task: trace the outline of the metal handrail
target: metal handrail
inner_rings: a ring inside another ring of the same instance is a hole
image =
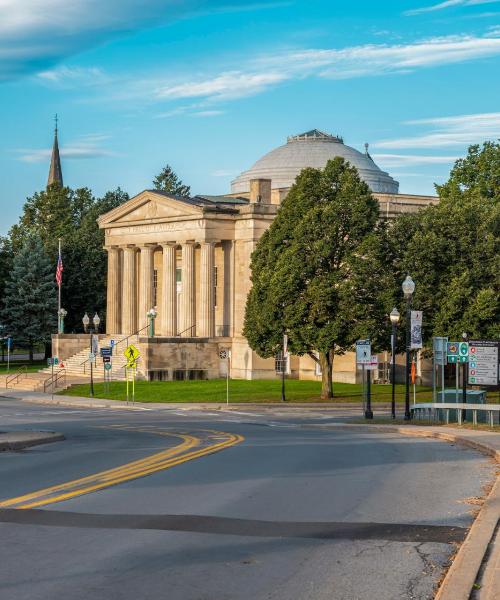
[[[27,367],[28,366],[24,365],[18,369],[15,373],[7,376],[5,382],[5,386],[6,390],[8,388],[8,384],[15,380],[19,381],[19,379],[23,374],[27,377]]]
[[[139,330],[134,333],[128,335],[127,337],[123,338],[116,343],[115,342],[115,347],[123,343],[128,341],[131,337],[137,336],[141,333],[149,328],[149,325],[146,325],[146,326]]]
[[[176,337],[182,337],[182,336],[186,331],[193,330],[195,327],[195,325],[191,325],[183,331],[179,333],[178,332]]]
[[[67,370],[63,369],[56,373],[45,380],[44,381],[44,393],[45,393],[48,386],[49,385],[53,387],[57,388],[57,384],[58,380],[62,377],[64,377],[64,385],[66,385],[66,371]]]

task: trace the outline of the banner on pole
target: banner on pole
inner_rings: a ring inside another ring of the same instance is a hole
[[[411,311],[411,340],[410,349],[413,350],[420,349],[423,347],[422,338],[422,311]]]

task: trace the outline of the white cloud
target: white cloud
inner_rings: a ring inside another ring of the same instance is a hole
[[[447,0],[436,4],[405,11],[403,14],[407,16],[412,16],[424,13],[439,11],[445,9],[452,7],[459,6],[470,6],[496,3],[500,0]]]
[[[406,167],[409,166],[433,164],[444,164],[453,163],[459,156],[420,155],[413,155],[391,154],[375,153],[371,154],[372,158],[381,166],[388,168]]]
[[[128,32],[151,26],[156,26],[198,14],[217,11],[247,9],[257,5],[249,0],[61,0],[0,0],[0,80],[13,78],[39,71],[46,71],[66,57]],[[275,1],[262,0],[257,7],[277,6]]]
[[[75,67],[61,66],[55,69],[39,72],[36,77],[40,80],[46,83],[55,84],[62,87],[66,85],[72,85],[76,84],[79,86],[86,85],[90,86],[95,85],[101,85],[111,80],[101,69],[94,67]]]
[[[476,143],[480,143],[487,139],[493,139],[500,138],[500,112],[492,113],[483,113],[443,117],[415,120],[407,122],[408,125],[419,125],[431,127],[431,131],[420,135],[388,140],[382,140],[373,144],[378,148],[396,149],[407,148],[430,148],[458,146],[465,146]]]
[[[153,91],[153,95],[159,100],[172,100],[188,98],[209,98],[215,100],[228,100],[253,95],[288,78],[284,73],[247,73],[239,71],[224,72],[212,78],[203,79],[199,81],[192,81],[175,85],[164,85]]]
[[[237,174],[239,171],[235,170],[225,169],[220,169],[211,173],[212,178],[213,177],[231,177]]]
[[[116,153],[103,147],[102,143],[109,139],[109,136],[99,133],[93,133],[80,136],[74,141],[66,145],[60,145],[60,153],[62,158],[67,159],[89,159],[99,157],[103,157],[116,156]],[[15,152],[19,154],[19,160],[32,163],[41,162],[46,162],[50,157],[52,152],[51,148],[45,148],[43,149],[19,149]]]
[[[410,44],[374,44],[334,49],[311,49],[261,56],[251,59],[238,69],[181,80],[162,79],[161,75],[140,81],[136,78],[128,85],[120,86],[118,94],[123,98],[162,102],[172,102],[184,99],[197,99],[200,107],[207,103],[230,100],[255,95],[285,82],[312,77],[339,79],[380,76],[395,73],[408,73],[419,69],[439,66],[500,55],[500,38],[489,36],[480,37],[463,35],[439,37],[423,40]],[[183,106],[160,114],[160,116],[172,116],[188,111]]]

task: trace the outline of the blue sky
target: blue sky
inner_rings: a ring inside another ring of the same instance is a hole
[[[366,141],[376,162],[399,181],[402,193],[433,193],[433,183],[444,181],[455,158],[464,155],[469,144],[500,137],[500,0],[403,0],[399,1],[271,0],[0,0],[0,201],[2,208],[0,233],[5,233],[19,216],[25,198],[46,185],[55,112],[59,116],[64,182],[73,188],[88,186],[98,195],[120,186],[132,195],[148,187],[163,165],[169,162],[195,193],[227,193],[231,179],[269,150],[285,142],[286,136],[315,128],[343,136],[346,143],[360,149]]]

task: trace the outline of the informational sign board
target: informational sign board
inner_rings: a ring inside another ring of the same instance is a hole
[[[88,354],[88,358],[90,361],[94,361],[96,356],[95,353],[91,352]]]
[[[104,357],[110,357],[112,354],[112,348],[110,347],[101,347],[100,352],[101,356]]]
[[[499,384],[499,342],[492,340],[475,340],[469,342],[469,375],[468,380],[471,385],[496,386]]]
[[[7,337],[7,349],[10,350],[12,349],[12,344],[13,340],[12,337]]]
[[[410,349],[413,350],[420,349],[423,347],[422,338],[422,311],[411,311],[411,326]]]
[[[127,362],[129,367],[134,367],[140,355],[139,351],[134,345],[131,344],[125,349],[124,354],[125,358],[126,356]]]
[[[110,341],[110,346],[113,348],[114,347],[116,343],[114,339],[113,339],[111,340]]]
[[[285,357],[287,356],[288,352],[288,336],[289,335],[285,334],[283,336],[283,353]]]
[[[370,357],[370,363],[366,364],[365,366],[366,370],[368,370],[373,371],[378,369],[378,356],[374,355]]]
[[[109,356],[102,356],[103,363],[110,363],[111,361],[111,357]]]
[[[106,362],[104,365],[104,369],[107,370],[111,370],[112,366],[110,362]]]
[[[447,347],[447,357],[448,363],[467,363],[469,360],[469,346],[468,342],[448,342]]]
[[[364,339],[356,341],[356,363],[359,365],[370,365],[372,356],[371,353],[371,344],[369,339]]]
[[[435,364],[441,366],[447,364],[447,352],[448,337],[433,337],[433,349]]]

